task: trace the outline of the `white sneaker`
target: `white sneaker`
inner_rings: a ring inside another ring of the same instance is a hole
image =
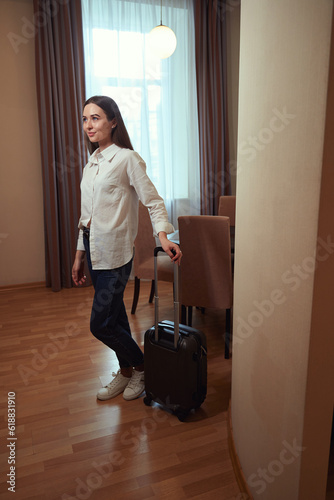
[[[137,398],[141,395],[144,390],[145,386],[144,381],[144,373],[143,371],[141,372],[134,370],[131,378],[128,384],[123,393],[123,398],[126,400],[132,400]]]
[[[98,391],[97,395],[97,399],[102,400],[107,400],[117,396],[124,391],[128,384],[131,379],[122,375],[119,369],[117,373],[112,372],[112,376],[115,378],[106,386]]]

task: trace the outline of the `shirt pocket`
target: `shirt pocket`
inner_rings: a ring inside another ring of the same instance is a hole
[[[113,205],[119,203],[122,198],[122,193],[123,189],[119,175],[117,171],[110,171],[105,172],[101,172],[102,175],[97,179],[97,187],[98,195],[102,205],[107,206]]]

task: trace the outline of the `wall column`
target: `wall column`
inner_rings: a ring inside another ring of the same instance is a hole
[[[333,404],[333,370],[328,364],[328,350],[333,344],[333,318],[325,329],[324,313],[330,309],[324,299],[332,286],[327,274],[334,262],[333,250],[326,238],[333,234],[334,195],[326,197],[331,151],[323,164],[326,119],[333,2],[326,0],[302,0],[273,2],[269,0],[255,0],[241,3],[238,146],[234,325],[231,412],[236,450],[244,473],[254,497],[266,500],[311,500],[324,498],[326,483],[323,466],[311,468],[319,458],[323,465],[328,457],[330,422],[329,409]],[[318,429],[312,425],[324,425],[319,444],[312,436]],[[326,389],[320,391],[316,406],[313,398],[318,384],[326,384]],[[319,216],[328,220],[320,232]],[[315,265],[316,251],[324,259]],[[318,493],[311,489],[312,482]]]

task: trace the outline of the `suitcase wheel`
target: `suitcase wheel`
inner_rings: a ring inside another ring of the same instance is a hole
[[[144,400],[144,404],[147,406],[150,406],[152,402],[152,398],[149,396],[145,396],[143,402]]]
[[[183,422],[185,420],[189,413],[189,411],[180,409],[178,409],[174,411],[175,415],[178,417],[179,421]]]

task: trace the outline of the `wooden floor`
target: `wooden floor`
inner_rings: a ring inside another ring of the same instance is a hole
[[[222,333],[224,326],[224,311],[194,311],[193,326],[206,332],[208,345],[208,395],[201,408],[195,412],[183,423],[157,406],[145,407],[143,397],[127,403],[121,396],[106,402],[96,400],[96,391],[111,380],[111,372],[118,369],[115,354],[91,336],[89,329],[89,318],[93,291],[91,287],[80,289],[66,289],[56,293],[43,287],[0,292],[0,336],[1,360],[0,371],[2,392],[1,405],[1,499],[13,498],[17,500],[90,499],[107,500],[178,499],[237,500],[241,498],[229,455],[227,433],[227,414],[230,395],[231,373],[231,360],[224,360],[224,345]],[[143,333],[154,323],[154,306],[148,303],[149,283],[143,281],[136,315],[129,314],[133,335],[143,349]],[[161,319],[172,319],[172,284],[160,283]],[[8,439],[7,418],[8,396],[15,392],[16,425],[15,438]],[[8,491],[10,466],[7,462],[15,458],[15,496]],[[134,282],[129,282],[126,292],[126,307],[130,312]]]

